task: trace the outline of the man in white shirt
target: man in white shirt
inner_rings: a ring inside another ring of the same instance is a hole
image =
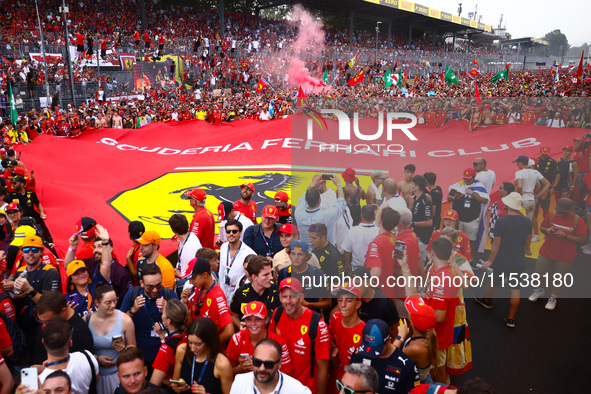
[[[347,234],[343,243],[345,268],[354,271],[356,267],[364,266],[366,253],[370,242],[379,235],[379,229],[374,222],[375,220],[375,211],[373,206],[369,205],[364,205],[361,210],[361,223],[358,225],[351,228]]]
[[[391,178],[388,178],[384,181],[383,186],[384,201],[380,207],[389,206],[393,209],[397,211],[401,210],[403,208],[408,208],[406,202],[404,198],[398,194],[397,188],[397,184],[395,180]]]
[[[247,228],[253,225],[252,221],[241,213],[235,210],[231,202],[223,201],[218,207],[218,220],[220,221],[219,230],[219,236],[216,242],[217,242],[218,246],[227,241],[227,238],[225,230],[225,226],[228,220],[234,219],[242,223],[243,227],[243,231],[241,233],[240,240],[242,240],[245,232]]]
[[[179,214],[173,214],[169,220],[169,225],[174,235],[178,242],[178,258],[175,272],[177,279],[177,289],[182,292],[183,284],[187,281],[178,278],[187,270],[188,263],[195,257],[197,251],[202,248],[201,242],[195,234],[189,231],[189,224],[185,215]]]
[[[244,275],[244,259],[249,255],[257,255],[254,251],[239,239],[243,230],[242,223],[234,219],[227,221],[225,229],[228,241],[223,244],[220,249],[219,284],[226,296],[226,300],[231,301],[235,291],[238,289],[240,280]]]
[[[280,345],[272,339],[267,338],[258,342],[255,347],[252,360],[253,366],[253,371],[248,373],[238,374],[235,378],[229,394],[259,394],[263,393],[276,394],[284,393],[297,394],[311,394],[310,389],[292,377],[279,371],[281,362],[282,350]]]
[[[482,157],[478,157],[473,160],[473,168],[477,174],[475,178],[483,184],[489,195],[491,195],[496,179],[496,175],[494,171],[487,169],[487,161]],[[486,219],[490,201],[485,204],[482,204],[481,216],[476,243],[476,248],[479,253],[484,253],[486,242],[486,234],[488,234],[487,227],[488,222]]]

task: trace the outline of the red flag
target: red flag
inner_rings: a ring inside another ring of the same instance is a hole
[[[350,86],[354,86],[360,82],[363,81],[364,77],[364,70],[361,70],[358,74],[348,80],[348,85]]]
[[[482,107],[483,104],[479,94],[478,85],[477,81],[474,81],[475,85],[475,92],[476,104],[478,107]]]
[[[475,77],[480,74],[480,73],[478,69],[473,69],[468,72],[468,73],[470,76]]]
[[[298,91],[297,99],[296,101],[296,105],[299,107],[304,105],[306,96],[300,84]]]
[[[264,80],[261,76],[258,82],[256,89],[256,93],[260,93],[264,88],[268,86],[268,85]]]
[[[511,64],[512,63],[507,63],[509,64],[505,64],[507,65],[505,66],[508,72]]]
[[[583,71],[583,60],[584,52],[583,50],[581,57],[580,62],[578,66],[577,72],[576,74],[577,84],[580,84]]]
[[[474,59],[473,62],[473,64],[478,64],[478,59]]]

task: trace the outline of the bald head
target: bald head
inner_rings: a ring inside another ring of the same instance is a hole
[[[383,191],[386,198],[387,199],[391,198],[397,194],[397,184],[395,180],[391,178],[388,178],[384,181],[383,186]]]

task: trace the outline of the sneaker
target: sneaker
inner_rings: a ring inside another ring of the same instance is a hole
[[[557,302],[557,299],[553,296],[551,296],[545,306],[545,309],[548,310],[554,310],[556,306]]]
[[[474,300],[483,307],[487,309],[491,309],[492,307],[492,303],[486,302],[486,300],[483,296],[482,298],[474,297]]]
[[[526,249],[525,250],[525,255],[527,256],[531,256],[532,254],[531,250],[528,248]]]
[[[544,295],[544,289],[540,288],[536,288],[533,292],[529,297],[529,301],[534,302],[536,302],[540,297]]]
[[[510,319],[507,317],[504,318],[507,327],[511,328],[515,328],[516,326],[515,319]]]
[[[540,239],[541,239],[539,234],[534,234],[531,238],[531,243],[534,243],[540,241]]]

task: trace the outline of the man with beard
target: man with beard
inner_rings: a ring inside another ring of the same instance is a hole
[[[35,218],[37,222],[41,227],[45,236],[44,238],[49,242],[53,242],[49,231],[43,220],[47,217],[36,193],[31,190],[26,190],[26,181],[25,177],[21,175],[17,175],[12,182],[13,192],[8,194],[5,199],[5,201],[12,202],[17,202],[22,208],[23,212],[23,216],[29,216]]]
[[[253,368],[252,372],[237,375],[231,389],[230,394],[249,394],[254,392],[267,393],[277,393],[282,392],[298,394],[311,394],[310,389],[292,377],[279,371],[282,357],[282,350],[280,345],[274,339],[266,338],[257,343],[254,350],[252,362]]]
[[[127,293],[133,286],[132,278],[129,272],[118,262],[112,257],[113,247],[113,243],[106,229],[98,224],[95,226],[96,232],[96,237],[94,241],[94,245],[93,257],[82,259],[95,286],[101,283],[111,284],[113,287],[119,299],[117,306],[119,308],[123,299]],[[67,268],[68,264],[76,259],[76,250],[79,243],[79,235],[76,233],[70,237],[69,242],[70,246],[64,260],[64,264]]]
[[[234,202],[234,210],[242,213],[248,218],[255,224],[257,223],[257,204],[251,200],[252,197],[255,191],[255,187],[251,182],[245,183],[240,186],[241,190],[241,199]]]

